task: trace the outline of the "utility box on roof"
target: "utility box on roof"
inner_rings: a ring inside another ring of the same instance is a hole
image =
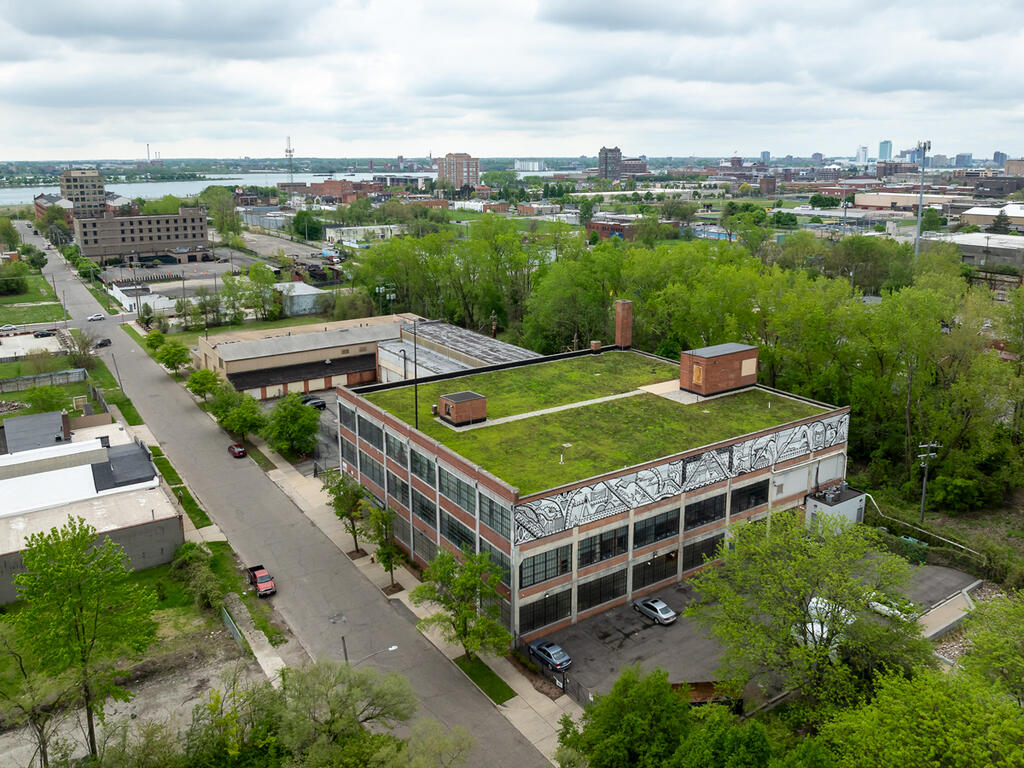
[[[713,346],[685,351],[681,354],[680,369],[680,389],[700,395],[707,396],[755,385],[757,380],[758,347],[736,343],[727,343]]]
[[[466,391],[440,395],[438,403],[438,414],[441,419],[455,426],[461,426],[481,422],[486,419],[486,398],[478,393]]]

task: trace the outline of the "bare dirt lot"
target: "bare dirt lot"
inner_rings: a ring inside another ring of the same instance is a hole
[[[260,667],[239,648],[224,628],[204,630],[203,652],[177,650],[141,665],[132,681],[127,686],[136,696],[129,702],[109,702],[106,711],[107,717],[106,732],[132,720],[137,725],[148,720],[167,721],[173,728],[184,729],[189,725],[193,708],[202,701],[208,691],[221,685],[222,676],[239,666],[241,678],[255,681],[263,677]],[[23,728],[0,733],[0,764],[8,768],[33,766],[35,747],[30,732]],[[60,738],[76,746],[75,755],[86,755],[83,719],[79,710],[69,713],[60,730]]]

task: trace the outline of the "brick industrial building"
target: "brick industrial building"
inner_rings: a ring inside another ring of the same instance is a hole
[[[616,346],[529,360],[402,383],[338,390],[340,468],[358,479],[380,503],[396,510],[395,538],[417,563],[428,564],[440,549],[486,551],[502,572],[502,619],[520,641],[531,639],[684,579],[702,567],[724,538],[727,523],[768,517],[772,508],[803,507],[815,490],[840,486],[845,475],[849,411],[755,385],[758,348],[734,343],[687,351],[678,363],[630,350],[631,303],[617,302]],[[854,498],[854,507],[841,513],[854,520],[862,511]],[[846,495],[831,495],[824,504],[850,502]]]
[[[598,176],[602,178],[615,180],[621,178],[622,174],[622,154],[619,147],[608,148],[603,146],[599,151],[598,160]]]
[[[75,218],[93,218],[102,217],[106,211],[106,200],[105,187],[102,178],[97,169],[70,169],[62,172],[60,178],[61,195],[73,204],[73,214]]]
[[[101,218],[75,219],[74,226],[76,240],[83,255],[97,262],[125,259],[132,262],[163,261],[184,263],[202,260],[208,242],[206,210],[202,208],[181,208],[177,214],[118,216],[105,215]]]
[[[455,188],[459,189],[467,185],[472,187],[479,184],[479,159],[472,157],[466,153],[449,153],[442,158],[438,158],[437,183],[448,182]]]

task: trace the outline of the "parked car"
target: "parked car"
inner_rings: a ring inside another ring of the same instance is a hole
[[[655,622],[659,624],[666,625],[673,623],[677,617],[677,613],[661,600],[655,597],[646,597],[634,601],[633,606],[635,610],[649,617]]]
[[[256,592],[258,597],[265,597],[276,593],[276,586],[272,577],[262,564],[246,568],[248,583],[253,587]]]
[[[42,338],[55,336],[56,332],[52,330],[40,329],[33,333],[34,338]]]
[[[99,348],[111,346],[112,342],[111,338],[102,338],[95,343],[95,348]]]
[[[101,321],[105,319],[104,315],[100,313],[95,313],[88,316],[86,321]]]
[[[571,657],[557,644],[553,642],[541,639],[533,641],[529,645],[529,655],[537,659],[542,664],[554,671],[562,671],[568,668],[571,664]]]
[[[229,452],[233,457],[238,458],[242,458],[248,455],[244,446],[240,444],[233,444],[228,447]]]
[[[0,327],[0,332],[11,332],[17,330],[17,326],[13,324],[5,324]]]
[[[315,396],[307,395],[301,399],[302,404],[312,407],[322,411],[326,409],[326,403],[320,396]]]

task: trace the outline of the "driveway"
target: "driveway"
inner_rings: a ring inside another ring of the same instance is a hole
[[[311,656],[340,658],[343,635],[351,658],[360,658],[397,643],[399,651],[378,655],[365,663],[406,675],[419,699],[419,715],[432,717],[449,727],[460,724],[478,739],[469,764],[521,768],[548,765],[545,759],[442,654],[416,631],[414,615],[384,597],[378,590],[254,463],[234,461],[225,449],[230,440],[155,363],[109,319],[103,331],[114,339],[114,346],[101,352],[109,366],[114,356],[126,392],[172,462],[245,562],[263,562],[281,585],[273,605]],[[87,325],[83,318],[100,307],[58,256],[53,256],[45,271],[66,288],[76,325]]]

